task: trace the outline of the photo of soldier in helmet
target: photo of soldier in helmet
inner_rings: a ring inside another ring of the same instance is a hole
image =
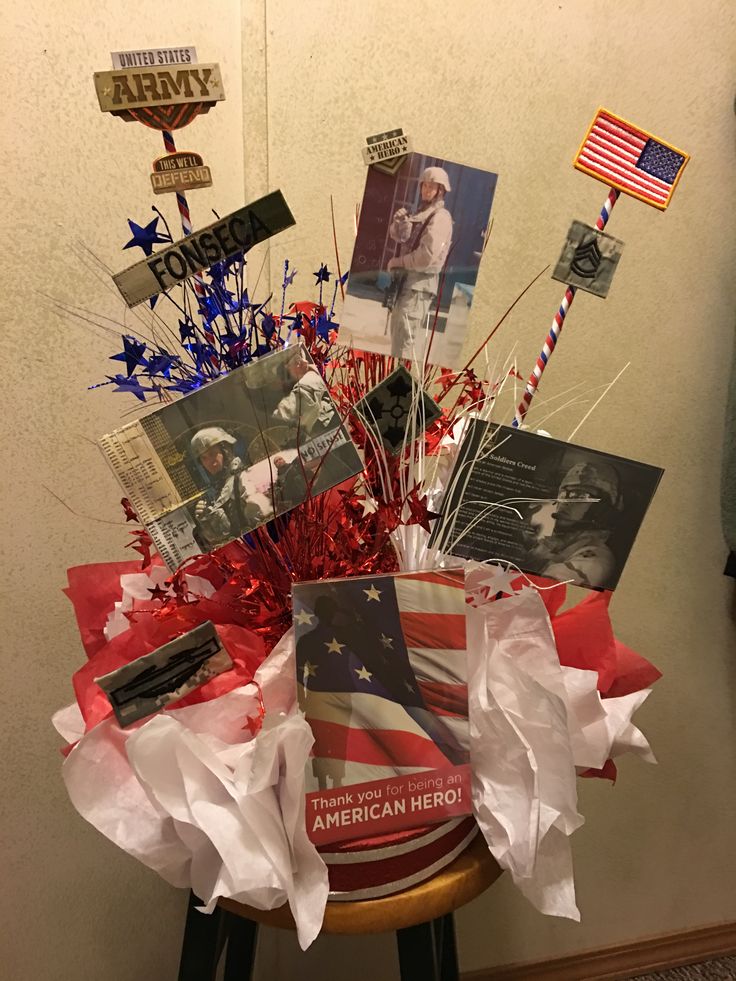
[[[169,560],[210,552],[251,532],[359,473],[364,465],[317,366],[301,343],[292,343],[287,347],[264,355],[189,394],[157,409],[136,423],[134,435],[149,456],[145,466],[140,465],[141,454],[136,443],[134,460],[140,488],[130,491],[148,511],[148,522],[170,550]]]
[[[203,496],[194,507],[193,515],[196,523],[196,535],[204,551],[230,540],[241,532],[255,527],[268,519],[272,512],[271,504],[266,496],[249,487],[244,462],[235,452],[237,440],[220,426],[205,426],[197,431],[191,440],[191,454],[207,475],[208,486]]]
[[[619,474],[610,463],[597,461],[575,463],[565,472],[558,489],[556,502],[538,507],[530,522],[536,543],[529,553],[529,560],[541,575],[558,580],[570,580],[594,588],[601,588],[615,578],[617,559],[609,543],[615,533],[624,505]]]
[[[427,167],[421,174],[420,191],[421,197],[418,210],[411,215],[404,206],[396,211],[389,227],[389,236],[401,246],[399,255],[388,260],[387,269],[392,273],[396,286],[390,320],[391,354],[395,357],[412,358],[418,330],[425,326],[437,296],[440,276],[450,251],[453,227],[452,218],[445,205],[445,196],[452,190],[447,171],[440,167]]]
[[[452,366],[460,363],[478,271],[488,230],[497,174],[422,153],[409,153],[391,174],[369,166],[340,323],[340,340],[358,350],[371,351],[416,362]]]

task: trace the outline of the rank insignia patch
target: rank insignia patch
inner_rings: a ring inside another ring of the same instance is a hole
[[[604,298],[608,295],[612,280],[624,246],[623,242],[579,221],[573,221],[567,234],[567,238],[557,263],[552,274],[552,278]]]

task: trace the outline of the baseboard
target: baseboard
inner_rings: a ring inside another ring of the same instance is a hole
[[[729,922],[675,933],[644,938],[625,944],[585,951],[576,954],[541,962],[533,962],[462,973],[462,981],[620,981],[642,974],[695,963],[736,953],[736,922]]]

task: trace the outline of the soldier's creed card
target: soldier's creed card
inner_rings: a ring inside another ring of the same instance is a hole
[[[471,813],[464,570],[453,569],[301,583],[292,588],[299,704],[314,733],[314,747],[306,771],[306,818],[308,835],[317,845],[426,825]]]
[[[374,163],[368,170],[341,322],[341,341],[360,349],[420,362],[459,367],[480,261],[485,245],[497,174],[420,153],[407,153],[393,173],[384,173]]]
[[[192,555],[208,552],[247,533],[363,470],[361,460],[338,414],[322,377],[303,346],[295,345],[260,358],[222,378],[100,439],[100,446],[136,512],[148,530],[162,558],[171,570]]]
[[[614,590],[653,495],[664,471],[659,468],[517,429],[494,425],[478,419],[470,421],[430,543],[444,552],[469,559],[507,561],[527,573],[598,589]]]

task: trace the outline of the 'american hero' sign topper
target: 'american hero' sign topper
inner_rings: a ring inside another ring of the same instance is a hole
[[[202,270],[241,252],[245,253],[258,243],[295,224],[293,216],[281,192],[277,190],[173,244],[165,249],[137,263],[113,277],[115,283],[129,307],[133,307],[147,299],[189,278]]]

